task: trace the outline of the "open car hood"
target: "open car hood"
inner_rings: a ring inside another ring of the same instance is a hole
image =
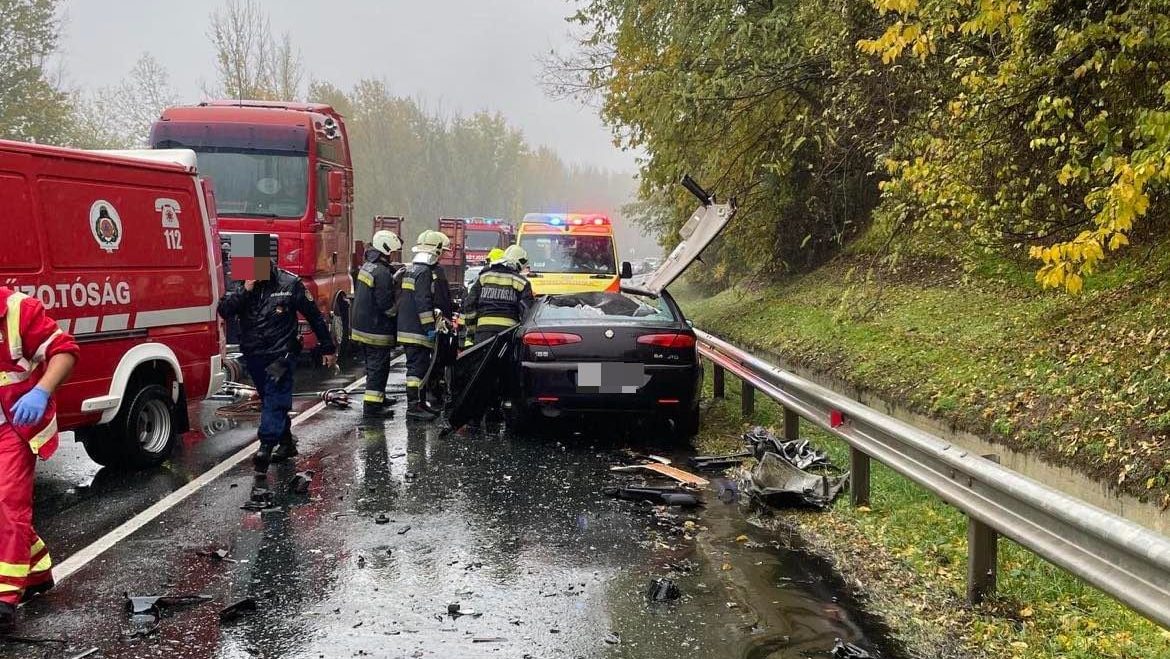
[[[622,290],[658,297],[667,286],[673,283],[715,238],[734,215],[736,210],[734,202],[719,204],[713,202],[702,205],[695,211],[679,231],[681,241],[660,266],[650,273],[633,278],[622,285]]]

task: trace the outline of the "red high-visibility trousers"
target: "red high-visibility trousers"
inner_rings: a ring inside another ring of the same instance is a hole
[[[25,589],[51,581],[51,559],[45,544],[34,530],[32,523],[36,456],[25,439],[19,436],[8,422],[0,425],[0,601],[15,605],[20,601]]]

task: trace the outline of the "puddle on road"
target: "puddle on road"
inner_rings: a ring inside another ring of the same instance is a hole
[[[738,504],[725,504],[709,493],[707,506],[689,514],[674,508],[665,514],[648,505],[607,499],[600,491],[616,477],[607,468],[622,457],[616,446],[601,448],[547,440],[475,435],[441,438],[434,427],[389,425],[354,430],[350,450],[325,449],[299,465],[318,472],[309,502],[256,518],[264,533],[252,548],[237,545],[234,556],[254,554],[248,564],[235,565],[233,580],[251,592],[271,591],[273,611],[226,629],[220,656],[247,656],[247,649],[263,648],[265,656],[436,656],[621,657],[633,659],[687,656],[786,659],[828,657],[836,639],[854,643],[883,658],[899,657],[899,652],[844,593],[844,586],[823,561],[790,547],[782,536],[747,523]],[[675,602],[650,603],[645,595],[651,579],[674,578],[683,595]],[[688,539],[683,524],[689,519],[703,529]],[[453,603],[467,616],[446,615]]]
[[[846,589],[824,562],[792,548],[784,537],[748,523],[738,504],[725,504],[708,492],[706,507],[691,512],[611,499],[601,491],[623,477],[609,471],[626,444],[592,445],[578,437],[558,440],[482,435],[442,437],[432,425],[405,425],[399,420],[361,426],[359,411],[322,414],[301,428],[302,457],[272,470],[278,509],[260,514],[241,511],[252,476],[245,464],[100,558],[99,567],[85,570],[24,611],[27,631],[68,637],[74,648],[99,647],[103,657],[277,658],[360,657],[484,657],[673,659],[680,656],[774,659],[825,659],[838,638],[890,659],[901,653],[844,593]],[[215,601],[166,616],[155,635],[127,639],[122,592],[208,593]],[[673,578],[683,595],[677,601],[652,603],[645,596],[652,578]],[[259,610],[228,623],[218,621],[218,609],[243,597],[256,597]],[[306,494],[290,494],[283,483],[303,469],[315,474]],[[210,548],[225,548],[232,561],[211,561],[203,555]],[[683,524],[689,520],[701,529],[689,537]]]

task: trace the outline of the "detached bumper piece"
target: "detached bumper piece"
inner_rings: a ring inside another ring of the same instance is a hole
[[[758,463],[751,471],[750,480],[745,489],[753,498],[773,507],[800,507],[820,509],[827,508],[848,483],[849,475],[831,463],[825,454],[812,448],[807,440],[781,440],[764,428],[756,427],[743,436],[750,443]]]

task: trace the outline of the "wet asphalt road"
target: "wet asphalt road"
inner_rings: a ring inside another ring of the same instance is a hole
[[[241,510],[251,483],[249,464],[241,464],[91,562],[48,594],[23,607],[21,635],[62,639],[65,644],[3,644],[0,657],[71,657],[95,647],[97,657],[705,657],[784,658],[827,657],[837,637],[883,657],[899,656],[823,562],[793,548],[794,541],[753,525],[744,507],[707,492],[707,506],[692,512],[608,499],[600,491],[620,478],[608,468],[629,459],[626,446],[685,455],[685,449],[592,430],[550,438],[509,437],[501,432],[440,436],[437,426],[394,420],[364,423],[356,410],[323,412],[297,428],[302,454],[295,464],[272,469],[277,509],[260,513]],[[168,468],[134,476],[95,475],[73,456],[39,475],[38,526],[59,561],[252,440],[246,424],[186,445]],[[214,601],[164,610],[160,620],[133,620],[124,610],[125,594],[206,594]],[[674,578],[683,596],[675,602],[648,603],[647,584],[656,576]],[[244,597],[254,597],[257,610],[221,623],[219,609]],[[316,472],[308,494],[292,494],[284,484],[298,469]],[[230,561],[217,561],[200,554],[226,548]],[[401,366],[392,374],[390,388],[402,387]],[[466,616],[447,615],[455,602]]]

